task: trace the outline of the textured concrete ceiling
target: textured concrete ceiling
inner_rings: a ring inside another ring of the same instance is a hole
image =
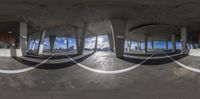
[[[68,33],[72,33],[74,27],[82,27],[84,22],[89,22],[89,28],[90,33],[96,34],[96,33],[100,34],[111,33],[109,18],[114,17],[128,19],[128,25],[126,33],[128,35],[135,35],[132,33],[132,29],[142,26],[146,24],[166,24],[171,25],[176,27],[180,27],[184,25],[189,27],[188,31],[192,33],[200,31],[200,0],[55,0],[0,0],[0,22],[27,22],[29,26],[31,32],[40,31],[41,27],[44,28],[48,28],[55,32],[64,31]],[[175,27],[169,27],[165,29],[171,32],[178,32],[176,31],[171,31]],[[154,28],[153,31],[157,32],[156,29],[160,32],[159,28]],[[163,29],[162,27],[162,31],[166,31]]]

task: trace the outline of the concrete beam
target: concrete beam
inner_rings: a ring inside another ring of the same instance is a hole
[[[123,19],[115,19],[111,18],[111,28],[114,40],[115,49],[116,51],[116,55],[118,58],[122,58],[124,54],[124,49],[125,35],[127,25],[127,21]]]
[[[22,56],[26,56],[27,48],[27,24],[25,23],[20,23],[20,48]]]

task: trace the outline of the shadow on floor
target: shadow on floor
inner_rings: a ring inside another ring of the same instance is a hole
[[[126,55],[139,56],[144,56],[145,57],[153,55],[153,53],[123,53]],[[178,50],[175,52],[166,51],[167,54],[170,55],[177,54],[181,52]],[[155,53],[154,56],[166,56],[163,52],[162,54],[160,53]]]
[[[55,69],[60,69],[68,67],[75,65],[76,64],[72,61],[67,62],[67,61],[63,63],[49,64],[51,63],[45,63],[38,67],[35,68],[44,69],[52,70]],[[146,61],[146,62],[142,64],[144,65],[155,66],[155,65],[159,66],[160,65],[169,63],[174,62],[168,57],[163,57],[165,58],[154,59],[150,59]],[[26,60],[19,57],[12,57],[19,62],[31,67],[32,67],[37,64],[38,64],[38,63]],[[144,61],[146,59],[142,59],[129,57],[124,56],[124,58],[122,60],[126,61],[131,63],[138,64]],[[84,55],[82,55],[81,58],[76,59],[75,61],[78,62],[78,63],[83,61],[95,53],[96,52],[94,52]],[[181,55],[179,55],[171,57],[175,60],[178,60],[187,56],[188,55],[179,54]],[[61,55],[62,56],[58,55],[59,56],[53,56],[52,59],[68,59],[67,56]],[[69,56],[72,57],[72,58],[77,56],[81,56],[80,55],[74,54]],[[167,56],[164,53],[160,55],[158,53],[157,56]],[[172,54],[168,54],[171,55],[176,54],[178,53],[170,53]]]
[[[173,60],[168,57],[163,57],[165,58],[151,59],[147,60],[144,64],[143,62],[143,65],[152,65],[150,66],[155,65],[160,65],[169,63],[174,62]],[[124,56],[124,58],[122,60],[136,64],[138,64],[144,61],[146,59],[140,59],[128,57]],[[189,55],[181,54],[180,55],[174,56],[171,57],[175,60],[179,60]],[[165,54],[161,54],[161,55],[158,54],[153,56],[167,56]],[[179,54],[177,53],[172,53],[168,54],[169,56],[175,54]]]
[[[75,63],[71,61],[67,62],[54,64],[50,64],[46,63],[45,65],[45,63],[35,68],[44,69],[50,69],[48,70],[55,69],[60,69],[68,67],[75,65]],[[32,67],[37,64],[38,64],[38,63],[26,60],[19,57],[13,57],[13,59],[17,60],[17,61],[26,65]],[[75,61],[80,62],[84,61],[86,59],[95,53],[96,52],[92,52],[92,53],[87,54],[83,56],[82,57],[75,60]],[[77,56],[81,56],[79,55],[76,54],[72,55],[68,55],[73,58],[73,57]],[[52,59],[56,58],[59,59],[61,58],[58,56],[53,56]],[[63,60],[63,58],[69,59],[66,57],[68,56],[63,57],[65,56],[61,56]]]
[[[44,55],[38,56],[28,55],[24,57],[26,57],[36,59],[46,59],[52,55]],[[49,60],[54,60],[66,58],[66,55],[55,55]],[[77,54],[72,54],[70,55],[67,56],[73,57],[80,56]]]

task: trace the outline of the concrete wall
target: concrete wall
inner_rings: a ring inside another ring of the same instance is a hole
[[[196,56],[200,56],[200,49],[190,49],[189,51],[189,55]]]

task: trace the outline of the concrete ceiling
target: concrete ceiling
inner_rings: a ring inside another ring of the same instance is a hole
[[[75,27],[82,27],[84,22],[89,22],[88,30],[92,34],[104,34],[111,33],[109,18],[114,17],[120,18],[124,18],[128,20],[128,25],[126,33],[128,35],[134,35],[133,29],[148,24],[167,24],[172,26],[165,28],[159,29],[161,28],[145,29],[145,31],[158,32],[155,30],[167,32],[178,32],[174,28],[183,26],[188,26],[189,33],[200,32],[200,0],[55,0],[0,0],[0,22],[27,22],[30,29],[28,33],[32,33],[41,30],[41,28],[46,28],[51,30],[48,31],[56,32],[60,32],[73,33]],[[9,25],[3,24],[7,26]],[[0,28],[2,27],[0,24]]]

